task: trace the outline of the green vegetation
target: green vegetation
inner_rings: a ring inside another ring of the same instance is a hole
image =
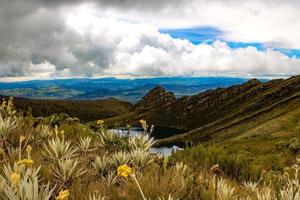
[[[286,167],[281,171],[275,167],[269,170],[254,169],[251,163],[261,158],[251,156],[251,152],[259,151],[254,145],[254,151],[244,152],[240,149],[246,144],[251,144],[245,139],[237,138],[228,143],[210,144],[190,148],[174,154],[170,157],[150,154],[149,150],[156,142],[148,134],[149,128],[144,120],[139,121],[147,134],[133,138],[110,133],[105,127],[105,121],[98,119],[96,131],[92,131],[88,126],[79,123],[79,121],[66,115],[56,115],[45,118],[36,119],[30,115],[24,116],[14,109],[13,102],[9,100],[2,103],[0,110],[0,129],[1,147],[0,199],[18,200],[22,199],[41,200],[48,200],[52,199],[61,200],[75,199],[102,200],[110,199],[117,200],[163,199],[167,200],[180,199],[192,200],[197,199],[216,199],[220,200],[235,199],[247,199],[251,200],[264,199],[273,200],[300,199],[300,179],[298,161],[294,149],[289,146],[296,146],[298,135],[294,135],[290,140],[282,141],[282,137],[273,140],[284,143],[285,145],[273,145],[279,150],[284,149],[287,154],[295,156],[288,157],[291,167]],[[279,127],[288,132],[298,130],[298,120],[290,120],[291,124]],[[276,165],[280,166],[276,158],[265,159],[261,163]],[[282,116],[277,121],[298,116],[297,109],[291,114]],[[251,138],[249,130],[244,136]],[[270,149],[269,145],[259,147]],[[257,141],[264,139],[254,136]],[[255,139],[250,140],[254,144]]]
[[[107,118],[117,116],[129,112],[133,109],[133,105],[130,103],[113,98],[102,100],[40,100],[34,99],[14,98],[14,102],[17,109],[24,111],[30,111],[34,117],[45,117],[49,116],[53,114],[59,114],[64,113],[71,117],[78,117],[81,121],[85,122],[103,118]]]
[[[273,200],[300,199],[300,155],[300,95],[299,91],[300,83],[299,76],[290,79],[273,81],[266,83],[252,82],[245,85],[211,91],[188,98],[179,99],[170,104],[165,94],[162,88],[147,97],[148,106],[142,101],[134,106],[128,103],[114,99],[95,101],[68,101],[15,99],[16,111],[11,99],[2,103],[0,114],[0,166],[3,170],[0,174],[0,199],[32,199],[55,199],[59,200],[76,199],[100,200],[147,199],[185,199],[189,200],[200,199],[215,199],[219,200],[238,199],[256,200],[260,199]],[[191,130],[185,133],[156,141],[149,136],[148,122],[169,127],[185,127]],[[107,128],[114,126],[139,125],[140,122],[145,131],[145,135],[134,137],[113,135]],[[185,150],[174,153],[169,157],[149,153],[150,148],[154,146],[174,144],[185,146]],[[18,111],[26,111],[29,107],[33,108],[26,113]],[[145,116],[146,120],[140,120],[141,116]],[[80,123],[81,120],[85,122],[92,121],[85,124]],[[33,192],[38,196],[31,198]],[[143,114],[140,110],[150,112]],[[181,116],[178,112],[185,112]]]
[[[196,145],[174,155],[174,159],[178,161],[183,161],[187,163],[196,163],[201,162],[209,166],[214,163],[220,163],[224,172],[229,176],[234,177],[251,178],[255,180],[259,178],[262,170],[271,171],[281,171],[287,166],[292,165],[299,152],[299,146],[300,108],[299,103],[295,102],[279,109],[274,109],[261,115],[250,121],[243,121],[226,127],[215,133],[211,133],[212,129],[202,129],[201,131],[195,132],[190,140],[196,142],[198,138],[203,141],[200,145]],[[210,134],[210,140],[202,136],[206,134]],[[176,140],[180,137],[186,136],[177,136]]]

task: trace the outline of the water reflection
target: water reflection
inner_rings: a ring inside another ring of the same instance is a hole
[[[179,151],[184,149],[174,145],[172,146],[164,146],[154,147],[150,148],[150,153],[160,154],[163,156],[169,156],[174,152]],[[123,136],[129,136],[134,137],[141,134],[144,134],[144,130],[142,128],[138,127],[132,127],[129,133],[126,128],[118,128],[110,129],[110,132]]]

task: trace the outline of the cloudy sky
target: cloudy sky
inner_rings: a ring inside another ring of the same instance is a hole
[[[182,76],[286,76],[300,74],[300,1],[296,0],[155,0],[0,0],[0,80],[7,80],[46,79],[76,77],[105,77],[110,76],[123,77]]]

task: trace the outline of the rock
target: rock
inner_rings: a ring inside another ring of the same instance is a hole
[[[160,86],[157,86],[150,91],[135,105],[135,109],[139,116],[139,118],[150,118],[157,113],[164,112],[166,112],[171,109],[172,105],[176,102],[176,99],[174,94],[170,92],[166,92],[166,90]]]

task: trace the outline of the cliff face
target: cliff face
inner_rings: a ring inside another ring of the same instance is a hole
[[[176,101],[175,95],[171,92],[166,92],[164,88],[158,86],[148,92],[148,94],[141,99],[135,106],[135,109],[138,114],[139,119],[140,118],[151,118],[156,115],[162,112],[168,112]]]
[[[146,119],[151,123],[160,126],[173,127],[190,130],[196,128],[218,121],[226,120],[230,120],[248,115],[266,107],[279,102],[284,99],[288,98],[300,91],[300,75],[286,80],[280,79],[263,83],[255,79],[250,80],[242,85],[233,86],[228,88],[219,88],[214,90],[210,90],[196,95],[183,97],[178,99],[175,98],[174,94],[167,92],[161,87],[157,87],[152,90],[134,106],[138,117]]]

